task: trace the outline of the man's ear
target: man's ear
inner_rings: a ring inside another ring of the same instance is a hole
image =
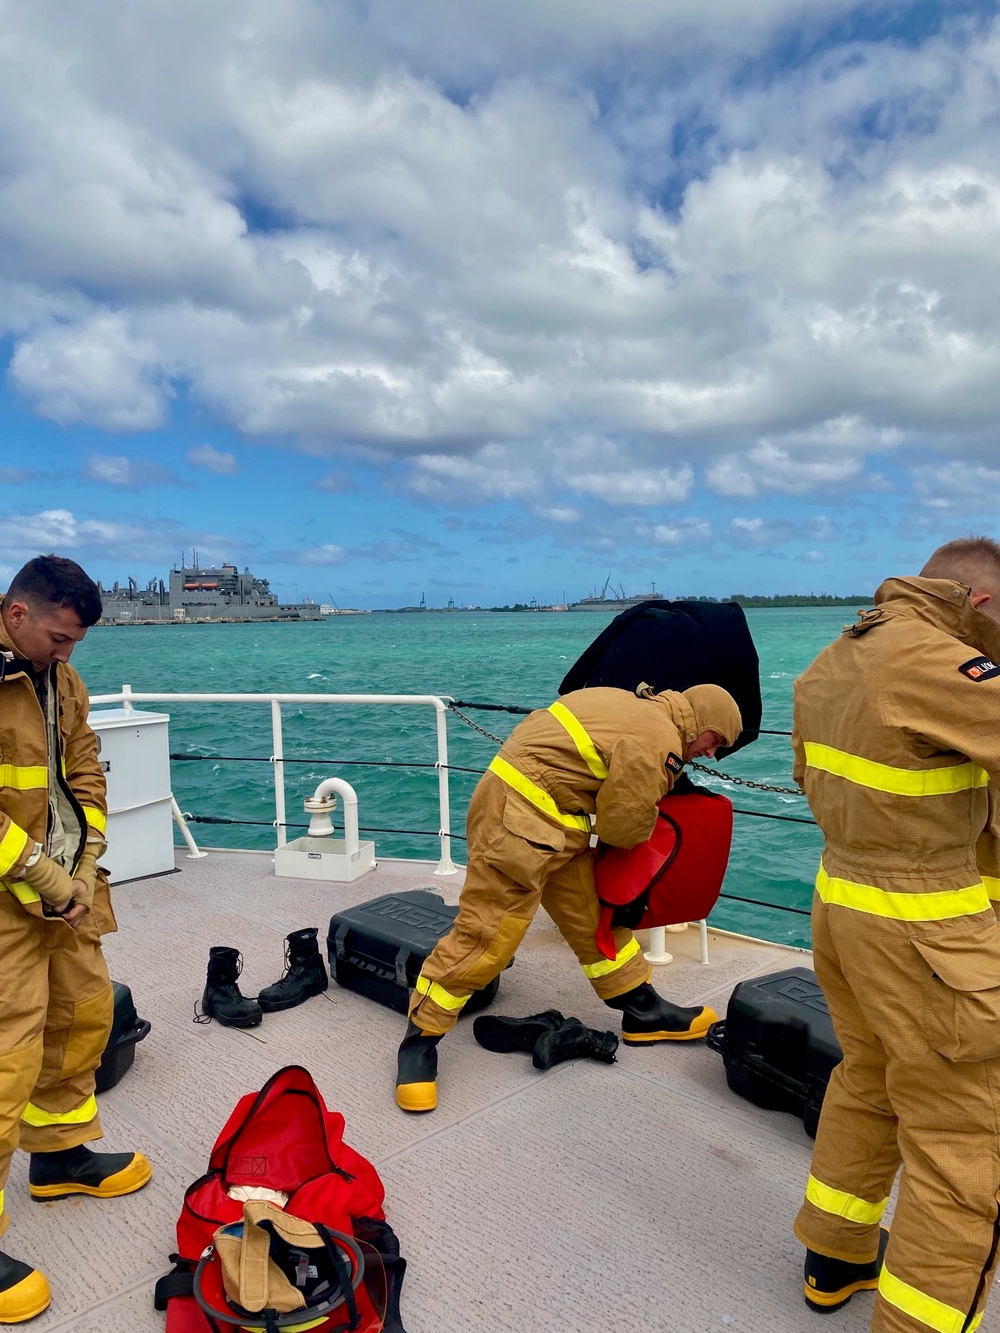
[[[992,600],[992,596],[990,592],[983,590],[974,589],[970,591],[970,601],[974,608],[978,610],[982,609]]]

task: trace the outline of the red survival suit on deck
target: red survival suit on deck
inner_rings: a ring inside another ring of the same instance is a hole
[[[724,796],[701,790],[665,796],[659,803],[656,825],[650,839],[628,850],[599,843],[595,851],[595,884],[602,908],[596,935],[597,946],[605,957],[616,959],[612,924],[641,929],[704,919],[714,906],[720,894],[730,852],[733,823],[733,804]]]
[[[376,1326],[402,1333],[398,1309],[399,1286],[406,1266],[383,1210],[384,1188],[374,1165],[343,1141],[344,1115],[328,1109],[311,1075],[301,1066],[289,1066],[276,1072],[259,1091],[242,1096],[217,1138],[211,1154],[208,1172],[188,1186],[177,1225],[177,1253],[171,1256],[176,1268],[157,1283],[154,1304],[167,1312],[166,1333],[210,1333],[211,1326],[192,1295],[194,1269],[218,1227],[243,1219],[243,1202],[231,1198],[227,1191],[235,1186],[265,1187],[290,1195],[284,1209],[294,1216],[353,1236],[378,1251],[389,1289],[389,1309]]]

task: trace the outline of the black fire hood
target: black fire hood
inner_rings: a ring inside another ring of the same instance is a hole
[[[742,715],[743,731],[733,746],[718,750],[718,758],[725,758],[757,738],[762,714],[758,656],[742,606],[735,603],[672,602],[658,598],[627,609],[612,621],[567,672],[559,687],[560,695],[585,687],[608,686],[632,691],[644,681],[656,689],[681,691],[697,684],[711,683],[725,688],[735,700]]]

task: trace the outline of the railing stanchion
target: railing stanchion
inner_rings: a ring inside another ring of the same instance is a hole
[[[436,710],[439,804],[440,854],[439,862],[434,874],[438,876],[449,876],[457,873],[457,868],[452,860],[451,849],[449,772],[448,763],[447,706],[439,701],[435,705]]]
[[[699,928],[700,946],[700,962],[706,965],[710,964],[709,947],[708,924],[706,919],[702,919],[697,922]]]
[[[274,779],[277,846],[284,846],[287,842],[283,744],[281,706],[277,699],[271,699],[272,748],[272,759],[274,771]]]
[[[180,830],[185,842],[189,849],[186,859],[200,859],[206,857],[208,853],[198,848],[187,823],[174,797],[171,796],[172,811],[175,822]]]

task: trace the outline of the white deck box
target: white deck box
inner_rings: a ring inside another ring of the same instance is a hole
[[[169,715],[117,708],[92,710],[88,719],[99,740],[101,759],[107,780],[109,813],[107,834],[108,850],[103,860],[113,884],[174,870],[174,856],[168,728]]]

